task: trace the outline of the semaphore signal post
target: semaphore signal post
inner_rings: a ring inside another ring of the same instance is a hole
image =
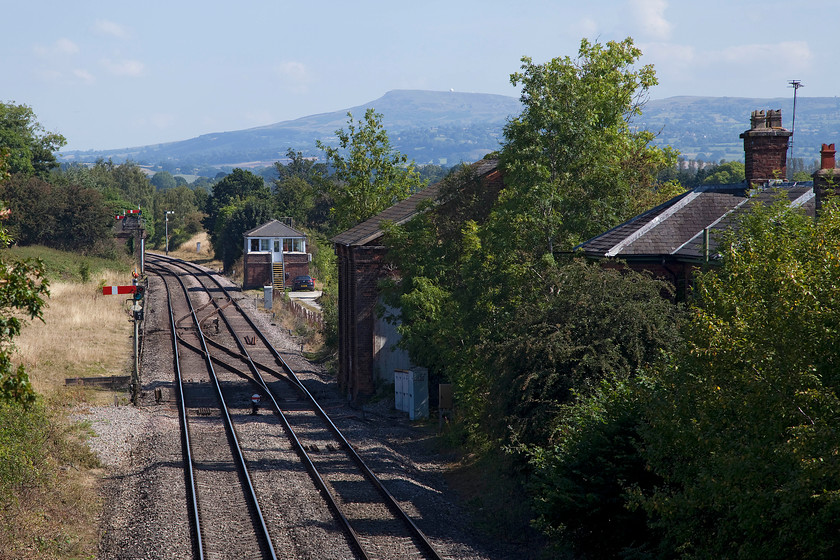
[[[143,307],[142,303],[145,290],[143,285],[138,284],[138,275],[135,269],[131,285],[105,286],[102,289],[103,295],[133,295],[128,301],[132,302],[132,319],[134,328],[133,343],[134,362],[132,374],[131,387],[131,397],[132,403],[136,405],[139,394],[140,383],[139,382],[139,327],[140,323],[143,319]]]

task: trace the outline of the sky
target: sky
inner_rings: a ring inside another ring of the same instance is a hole
[[[556,57],[575,57],[583,37],[603,43],[631,36],[644,53],[640,63],[654,65],[660,83],[649,92],[653,100],[681,95],[744,97],[788,97],[794,93],[787,82],[801,79],[800,97],[836,96],[840,90],[840,72],[836,72],[838,42],[833,40],[840,7],[839,0],[811,0],[807,3],[762,0],[498,0],[350,1],[288,2],[284,0],[176,0],[133,3],[110,0],[7,2],[0,11],[0,102],[29,105],[46,131],[60,133],[68,140],[64,150],[113,149],[183,140],[207,133],[244,129],[362,105],[398,88],[519,95],[509,76],[520,69],[523,55],[540,64]]]

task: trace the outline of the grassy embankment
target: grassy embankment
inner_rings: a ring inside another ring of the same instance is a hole
[[[72,425],[65,419],[68,412],[76,405],[114,403],[114,395],[65,386],[64,379],[69,377],[128,374],[131,363],[131,326],[124,297],[101,295],[100,285],[126,283],[130,280],[131,264],[87,257],[34,247],[4,250],[3,258],[39,258],[44,262],[50,282],[50,295],[41,321],[29,321],[16,341],[15,362],[24,364],[39,396],[36,405],[28,410],[0,405],[0,513],[3,529],[0,533],[0,558],[61,559],[95,557],[97,541],[97,519],[100,509],[97,488],[101,473],[97,460],[83,444],[85,426]]]

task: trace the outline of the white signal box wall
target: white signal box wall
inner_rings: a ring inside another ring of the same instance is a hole
[[[395,394],[395,408],[408,413],[411,420],[418,418],[428,418],[429,410],[428,371],[424,368],[414,368],[410,370],[394,370]]]

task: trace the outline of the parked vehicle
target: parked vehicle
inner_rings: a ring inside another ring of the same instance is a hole
[[[292,291],[310,291],[315,289],[314,283],[314,279],[310,276],[302,275],[294,278],[293,282]]]

